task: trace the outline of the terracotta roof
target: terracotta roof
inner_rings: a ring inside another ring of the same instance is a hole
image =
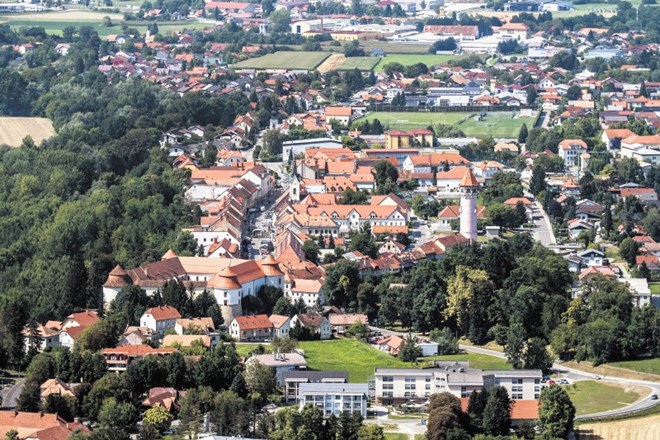
[[[408,156],[415,167],[423,166],[427,167],[432,166],[439,166],[446,162],[450,165],[455,164],[466,164],[470,162],[458,153],[447,153],[443,152],[441,153],[436,153],[420,155]]]
[[[280,315],[273,314],[268,317],[269,321],[273,324],[273,328],[278,329],[282,327],[290,319],[288,316]]]
[[[325,108],[325,112],[326,116],[331,116],[350,117],[352,114],[352,109],[351,107],[329,106]]]
[[[575,146],[582,149],[588,149],[587,143],[580,139],[568,139],[561,141],[559,144],[559,148],[564,150],[568,150],[573,148]]]
[[[176,308],[167,305],[165,306],[153,307],[146,310],[143,314],[149,314],[153,316],[157,321],[163,320],[178,319],[182,317]]]
[[[372,227],[372,232],[374,235],[379,234],[408,234],[409,230],[409,226],[383,225],[376,225]]]
[[[171,249],[169,249],[161,258],[162,260],[166,260],[172,258],[177,257],[177,254]]]
[[[214,323],[211,317],[202,317],[198,318],[185,319],[183,318],[176,320],[176,324],[181,326],[184,330],[191,327],[197,327],[202,330],[211,329],[215,329]]]
[[[193,342],[201,340],[203,345],[207,348],[211,346],[211,338],[206,335],[165,335],[162,341],[162,346],[166,347],[170,347],[178,345],[182,347],[188,347],[192,346]]]
[[[241,285],[238,281],[236,273],[228,266],[223,269],[217,274],[209,280],[207,286],[227,290],[240,289]]]
[[[72,314],[66,317],[65,321],[69,320],[79,323],[77,324],[84,327],[94,324],[100,320],[96,311],[90,310],[85,310],[87,311]]]
[[[480,185],[479,184],[475,177],[470,168],[467,168],[467,170],[464,175],[460,183],[461,188],[462,187],[477,187]]]
[[[460,205],[447,205],[438,215],[438,219],[456,219],[460,218]],[[485,206],[481,205],[477,205],[477,218],[481,219],[485,218]]]
[[[321,291],[323,284],[320,280],[316,279],[296,279],[291,289],[292,292],[301,293],[313,293],[315,294]]]
[[[533,204],[528,198],[524,197],[514,197],[505,201],[504,204],[510,206],[516,206],[518,202],[520,202],[524,204],[522,205],[529,206],[533,205]]]
[[[325,318],[321,314],[311,312],[311,313],[298,314],[296,315],[299,321],[303,327],[318,328],[322,325]]]
[[[49,379],[40,385],[40,393],[42,398],[46,398],[48,396],[52,394],[74,397],[74,393],[72,389],[65,383],[56,378],[52,379]]]
[[[170,354],[176,352],[177,350],[173,348],[154,348],[148,345],[126,345],[121,347],[113,348],[107,348],[102,350],[102,355],[111,355],[113,354],[124,355],[128,357],[140,357],[152,354]]]
[[[260,314],[262,315],[241,316],[235,317],[233,321],[236,321],[240,328],[240,330],[248,330],[268,328],[273,328],[273,325],[266,314]]]
[[[285,274],[280,268],[279,264],[276,259],[271,255],[273,254],[269,254],[266,258],[258,262],[263,272],[267,276],[279,276]]]
[[[658,265],[660,261],[658,257],[654,255],[648,255],[642,256],[638,255],[637,257],[636,255],[636,265],[641,265],[644,263],[648,266],[652,265],[656,266]]]
[[[539,400],[512,400],[511,415],[512,420],[534,420],[538,419]],[[469,398],[460,398],[462,411],[467,411],[469,400]]]

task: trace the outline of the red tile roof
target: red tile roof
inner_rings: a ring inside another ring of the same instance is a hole
[[[143,313],[150,314],[158,321],[163,320],[177,319],[181,318],[180,313],[174,307],[168,306],[161,306],[157,307],[153,307],[148,309]]]
[[[242,316],[235,317],[235,320],[238,324],[241,330],[248,330],[269,328],[273,328],[273,323],[269,319],[267,315],[261,314],[262,315]]]

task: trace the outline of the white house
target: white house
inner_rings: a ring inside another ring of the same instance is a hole
[[[582,259],[583,263],[587,266],[603,266],[605,255],[603,252],[593,249],[588,249],[577,254]]]
[[[158,336],[162,337],[167,330],[175,328],[176,321],[182,317],[175,307],[167,306],[160,306],[158,307],[153,307],[146,310],[140,319],[140,326],[145,327],[155,332]]]
[[[301,327],[309,329],[313,334],[317,334],[321,340],[330,339],[332,335],[332,331],[331,326],[327,318],[317,313],[305,313],[301,314],[298,314],[291,318],[291,328],[294,328],[300,322]]]
[[[579,139],[567,139],[559,143],[558,151],[564,162],[567,167],[574,167],[579,165],[579,161],[580,155],[587,152],[588,148],[587,144],[583,140]]]
[[[309,404],[320,409],[325,417],[333,415],[339,417],[342,412],[355,413],[359,413],[364,419],[367,414],[367,404],[369,387],[367,383],[301,383],[298,388],[298,394],[300,402],[300,409]]]
[[[273,337],[285,338],[289,337],[290,325],[290,319],[288,316],[280,315],[273,314],[268,317],[269,321],[272,323],[273,329],[272,331]]]

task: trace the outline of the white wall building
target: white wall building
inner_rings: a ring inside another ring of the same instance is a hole
[[[355,413],[359,413],[362,417],[366,418],[367,414],[368,384],[364,383],[301,383],[298,388],[298,392],[301,410],[307,403],[314,406],[322,411],[324,416],[327,417],[331,415],[340,416],[342,412]]]

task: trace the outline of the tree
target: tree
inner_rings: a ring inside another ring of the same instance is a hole
[[[163,287],[162,293],[162,297],[164,304],[173,307],[183,315],[188,314],[191,309],[191,299],[188,294],[184,285],[176,280],[169,281],[166,281]]]
[[[523,368],[523,353],[525,346],[526,336],[524,326],[520,323],[513,323],[508,330],[507,341],[505,348],[505,352],[508,362],[512,364],[516,368]]]
[[[150,425],[156,428],[160,432],[167,430],[170,426],[173,418],[169,411],[165,407],[161,406],[154,406],[146,411],[142,420],[143,425]]]
[[[290,27],[291,19],[289,11],[285,9],[279,9],[271,13],[269,17],[270,20],[273,25],[273,32],[290,32]]]
[[[512,403],[507,392],[506,388],[497,386],[487,390],[488,395],[483,413],[482,427],[486,434],[497,435],[508,435],[511,424],[511,417],[510,412]]]
[[[326,270],[326,279],[323,288],[326,298],[329,304],[340,306],[345,308],[350,306],[355,307],[357,300],[357,289],[361,282],[357,263],[349,260],[342,259]]]
[[[539,402],[539,427],[542,435],[552,438],[565,438],[568,433],[573,429],[573,425],[575,414],[575,408],[568,394],[564,388],[557,386],[545,387],[541,392]]]
[[[631,267],[635,265],[637,253],[640,245],[629,237],[623,240],[619,245],[619,253],[621,256]]]
[[[399,176],[398,170],[388,161],[377,161],[374,166],[376,185],[376,190],[378,194],[386,194],[393,191],[396,187],[396,183]]]
[[[263,135],[263,143],[261,151],[260,156],[263,160],[270,160],[282,154],[282,146],[284,141],[284,137],[280,131],[276,130],[266,130]],[[285,11],[287,10],[283,9],[277,12]],[[283,158],[284,160],[288,160],[290,158]]]
[[[427,429],[426,436],[427,440],[444,440],[447,438],[447,434],[454,429],[462,427],[459,415],[450,407],[444,406],[430,409],[427,424]],[[459,407],[458,411],[460,411],[460,401],[459,403]]]
[[[408,335],[401,345],[398,356],[402,361],[407,362],[416,362],[418,357],[422,357],[422,350],[420,347],[416,346],[414,337],[412,335]]]
[[[131,403],[119,403],[115,398],[111,397],[104,401],[99,413],[98,419],[101,426],[107,427],[123,431],[130,431],[133,427],[138,418],[138,411]]]
[[[601,221],[601,226],[604,231],[605,231],[605,235],[609,234],[612,231],[613,227],[613,222],[611,209],[611,205],[607,204],[604,209]]]
[[[222,436],[239,436],[243,435],[247,432],[249,424],[249,415],[246,402],[233,391],[223,391],[216,396],[214,400],[214,408],[211,414],[211,420],[215,426],[218,434]]]
[[[528,134],[528,130],[527,125],[523,123],[520,129],[518,136],[518,143],[525,143],[527,139]]]
[[[362,423],[362,415],[358,412],[353,412],[343,411],[339,417],[338,423],[337,438],[344,439],[353,440],[357,440],[357,435]]]
[[[18,431],[12,429],[5,434],[5,440],[19,440],[19,435]]]
[[[386,440],[383,429],[381,426],[370,424],[372,425],[364,425],[359,428],[357,439],[360,440]]]
[[[247,364],[244,375],[245,380],[248,390],[254,395],[259,396],[256,398],[262,402],[266,400],[268,396],[274,393],[276,389],[276,380],[273,370],[255,359]]]
[[[543,168],[539,166],[535,166],[533,170],[531,179],[530,184],[530,192],[535,196],[544,191],[546,187],[545,176],[545,172]]]
[[[17,408],[19,411],[32,412],[36,412],[40,410],[41,397],[39,383],[33,380],[28,380],[25,384],[17,400]]]
[[[540,369],[544,371],[548,371],[552,365],[553,360],[546,348],[546,341],[540,338],[532,338],[527,341],[525,352],[523,356],[523,364],[525,369]]]
[[[303,243],[303,250],[305,258],[315,264],[319,265],[319,247],[317,243],[312,240],[308,240]]]
[[[445,313],[445,318],[454,318],[461,332],[477,345],[483,343],[487,337],[487,332],[494,323],[489,315],[492,307],[492,293],[495,287],[484,270],[472,269],[466,266],[458,265],[455,270],[455,275],[450,278],[447,283],[447,306]]]
[[[102,23],[104,27],[112,27],[113,25],[113,23],[110,17],[108,16],[104,16],[102,19]]]
[[[453,333],[450,328],[446,327],[441,330],[437,329],[432,330],[429,335],[430,340],[438,343],[438,355],[444,355],[457,354],[459,350],[458,340]]]

